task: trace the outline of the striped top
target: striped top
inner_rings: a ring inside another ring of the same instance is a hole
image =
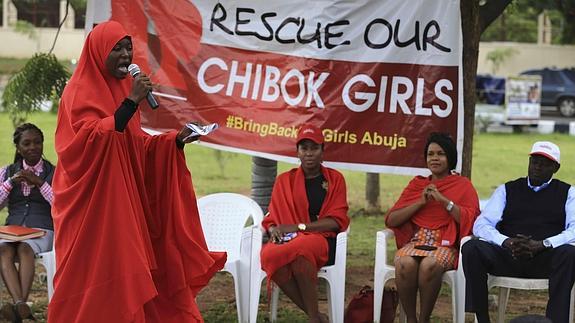
[[[10,179],[6,179],[0,186],[0,209],[4,207],[6,203],[8,197],[13,187],[12,181]],[[44,184],[39,188],[40,192],[46,201],[52,206],[53,197],[52,188],[48,182],[44,182]],[[25,170],[30,170],[34,172],[38,177],[43,169],[43,160],[41,159],[37,164],[33,166],[27,165],[25,161],[23,161],[23,166]],[[31,191],[34,186],[29,184],[25,181],[20,182],[22,192],[24,196],[29,196]],[[8,166],[3,166],[5,167],[0,168],[0,179],[5,178]]]

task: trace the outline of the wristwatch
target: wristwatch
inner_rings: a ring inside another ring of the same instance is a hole
[[[298,231],[306,231],[307,226],[306,225],[305,223],[300,223],[297,225]]]
[[[544,247],[547,248],[552,248],[552,244],[551,243],[548,239],[544,239],[542,242]]]
[[[446,205],[445,210],[446,208],[447,212],[451,212],[454,206],[454,202],[452,201],[448,201],[450,202]]]

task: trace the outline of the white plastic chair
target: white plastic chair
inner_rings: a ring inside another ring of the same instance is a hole
[[[541,290],[548,289],[548,279],[537,279],[521,278],[501,276],[495,276],[488,273],[488,289],[495,287],[499,287],[498,312],[497,319],[497,323],[503,323],[505,320],[505,313],[509,297],[510,289],[535,290]],[[459,269],[457,275],[460,283],[458,284],[459,294],[465,296],[465,276],[463,271],[461,250],[460,248],[459,263]],[[570,307],[569,322],[573,322],[574,316],[575,286],[571,291]],[[459,304],[459,311],[465,312],[465,303],[464,301]],[[461,239],[461,246],[472,238],[468,236]]]
[[[38,254],[36,258],[36,262],[41,264],[45,268],[46,272],[47,287],[48,299],[49,303],[54,292],[53,281],[56,270],[56,265],[54,245],[51,251],[46,252]]]
[[[263,212],[257,203],[248,197],[233,193],[217,193],[202,197],[198,201],[198,206],[202,228],[205,236],[209,251],[227,251],[227,261],[222,271],[230,272],[234,281],[236,304],[238,316],[238,322],[248,322],[249,318],[250,276],[250,260],[252,237],[254,232],[259,232],[259,226],[263,217]],[[252,218],[253,225],[245,227],[248,218]]]
[[[336,253],[334,265],[322,267],[318,272],[318,277],[327,280],[327,291],[330,323],[343,323],[345,303],[345,279],[346,271],[347,241],[349,226],[347,232],[341,232],[337,235],[336,242]],[[262,232],[261,230],[254,235],[252,254],[251,286],[250,305],[250,323],[256,323],[257,317],[262,280],[266,277],[266,273],[261,269],[260,257],[260,253],[262,245]],[[270,320],[274,323],[277,319],[277,307],[279,295],[279,288],[275,287],[272,291]]]
[[[393,241],[394,235],[393,231],[386,229],[376,233],[376,248],[374,278],[374,322],[379,323],[383,294],[384,285],[389,280],[395,278],[395,267],[387,264],[387,240]],[[464,322],[464,312],[460,312],[458,305],[461,301],[464,294],[460,294],[458,288],[457,277],[455,269],[443,273],[443,282],[447,283],[451,287],[452,293],[452,304],[453,322]],[[407,321],[405,312],[400,302],[400,315],[399,322],[402,323]]]

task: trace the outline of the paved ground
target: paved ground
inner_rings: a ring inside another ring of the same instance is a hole
[[[476,129],[480,129],[480,131],[495,132],[513,132],[513,127],[505,124],[505,112],[503,106],[495,105],[488,105],[480,103],[476,105],[475,122]],[[541,121],[551,121],[555,123],[552,126],[551,131],[562,133],[569,133],[569,128],[570,122],[574,122],[575,118],[568,118],[561,116],[556,107],[548,106],[541,107]],[[532,132],[537,132],[541,130],[535,125],[528,127],[522,127],[523,131]]]
[[[550,120],[554,121],[558,124],[569,124],[569,122],[575,121],[575,117],[569,118],[568,118],[561,116],[556,107],[551,107],[543,106],[541,109],[541,119],[544,120]]]

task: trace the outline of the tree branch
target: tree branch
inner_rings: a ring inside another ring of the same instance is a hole
[[[513,0],[488,0],[485,4],[479,7],[479,17],[480,33],[483,33],[487,27],[501,15],[506,8]]]
[[[477,71],[478,52],[480,32],[479,31],[479,6],[477,1],[464,1],[460,1],[463,44],[463,78],[464,130],[464,139],[462,157],[462,175],[471,178],[472,168],[472,161],[473,141],[475,114],[475,79]]]
[[[48,54],[51,54],[53,51],[55,47],[60,31],[68,16],[69,7],[70,3],[70,0],[67,0],[66,3],[65,14],[60,23],[57,30],[52,46],[49,51]]]

